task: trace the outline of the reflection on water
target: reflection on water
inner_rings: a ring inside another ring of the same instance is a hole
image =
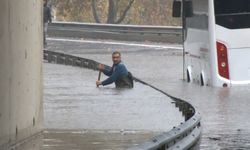
[[[214,93],[210,99],[210,103],[206,107],[211,109],[209,113],[211,115],[205,114],[204,117],[205,121],[204,126],[206,129],[204,132],[204,137],[202,143],[202,149],[211,149],[211,144],[214,149],[242,149],[246,150],[250,149],[250,120],[249,116],[250,112],[250,105],[249,101],[250,93],[249,87],[234,87],[230,88],[213,88],[210,92]],[[200,107],[205,107],[206,103],[199,103]],[[208,91],[211,88],[207,88]],[[205,93],[202,94],[205,95]]]
[[[131,147],[136,145],[141,142],[145,141],[155,135],[157,133],[148,132],[126,133],[116,132],[112,132],[94,131],[94,132],[67,130],[68,131],[62,130],[64,131],[56,130],[48,130],[50,131],[46,131],[41,135],[34,138],[28,142],[23,144],[16,148],[14,149],[17,150],[99,150],[97,149],[106,150],[124,150]]]

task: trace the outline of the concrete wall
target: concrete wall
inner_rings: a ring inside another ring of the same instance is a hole
[[[15,143],[20,140],[22,140],[42,130],[42,119],[43,115],[42,100],[42,36],[42,0],[0,0],[0,75],[0,149],[2,150],[7,145]]]

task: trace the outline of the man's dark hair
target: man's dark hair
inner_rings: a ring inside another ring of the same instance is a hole
[[[112,56],[116,54],[119,54],[117,55],[121,56],[121,53],[117,51],[116,51],[112,53]]]
[[[48,0],[43,0],[44,4],[44,7],[47,6]]]

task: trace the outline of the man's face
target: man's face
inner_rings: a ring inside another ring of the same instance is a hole
[[[43,4],[46,4],[46,0],[43,0]]]
[[[114,54],[113,53],[112,58],[114,64],[118,64],[121,60],[121,56],[118,54]]]

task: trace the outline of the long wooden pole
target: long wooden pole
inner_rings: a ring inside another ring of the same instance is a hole
[[[185,36],[186,30],[185,32],[186,28],[186,17],[185,19],[186,14],[184,9],[183,8],[186,8],[182,6],[182,40],[183,52],[183,80],[185,80],[185,72],[186,74],[185,67],[185,47],[184,46],[185,38],[186,34]],[[185,0],[182,0],[182,4],[184,5],[185,4]]]
[[[99,71],[98,77],[98,81],[100,81],[101,75],[101,71]],[[99,87],[99,85],[96,86]]]

